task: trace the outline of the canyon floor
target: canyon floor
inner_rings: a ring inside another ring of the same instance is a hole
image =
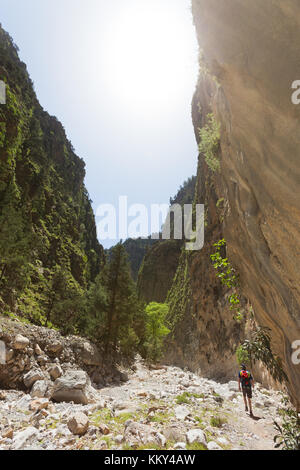
[[[95,392],[94,402],[87,405],[78,405],[71,403],[56,403],[44,398],[37,398],[19,391],[0,391],[0,450],[53,450],[57,449],[68,450],[78,449],[87,450],[179,449],[200,450],[251,450],[274,449],[273,437],[274,433],[273,421],[277,416],[277,410],[281,402],[281,393],[265,389],[258,384],[253,393],[254,419],[245,412],[242,395],[237,390],[237,381],[222,384],[201,377],[176,367],[163,367],[156,369],[150,369],[138,358],[133,370],[128,372],[128,380],[121,384],[111,384]]]

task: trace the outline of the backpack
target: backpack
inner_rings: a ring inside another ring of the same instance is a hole
[[[245,370],[241,370],[243,371],[240,371],[240,377],[242,382],[242,386],[247,386],[245,387],[251,386],[250,380],[251,378],[251,373]]]

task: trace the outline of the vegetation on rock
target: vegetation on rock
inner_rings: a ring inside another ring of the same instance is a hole
[[[199,145],[199,152],[203,154],[206,162],[211,171],[215,172],[220,170],[220,162],[218,157],[218,153],[220,145],[220,127],[212,113],[207,116],[208,122],[204,127],[199,129],[200,142]]]
[[[167,304],[160,304],[155,302],[151,302],[146,308],[146,326],[147,340],[145,346],[148,358],[152,360],[157,361],[162,356],[163,350],[163,346],[165,337],[171,332],[166,326],[166,319],[168,312],[169,308]]]
[[[271,344],[270,329],[266,327],[257,327],[255,331],[252,332],[250,339],[246,339],[242,345],[238,348],[237,355],[240,359],[244,358],[252,364],[260,360],[266,367],[275,381],[278,381],[279,383],[288,382],[288,378],[285,372],[280,358],[273,353]]]
[[[52,323],[62,328],[66,323],[73,325],[75,317],[72,300],[79,298],[99,273],[104,251],[97,240],[94,217],[89,198],[83,182],[85,174],[84,162],[76,156],[62,126],[55,117],[49,116],[38,103],[33,87],[25,66],[19,59],[17,49],[9,35],[0,26],[0,78],[6,82],[7,104],[0,109],[0,295],[2,310],[8,310],[25,316],[35,323],[45,325]]]
[[[296,410],[292,408],[287,397],[282,397],[282,407],[278,409],[278,413],[281,419],[281,424],[278,423],[278,421],[274,421],[275,428],[278,433],[274,438],[275,448],[280,448],[283,450],[300,450],[300,419]]]
[[[242,318],[242,313],[239,307],[240,305],[240,299],[237,290],[239,286],[239,278],[235,270],[230,263],[227,257],[223,257],[222,254],[226,249],[226,243],[225,239],[223,239],[213,245],[216,249],[215,253],[211,254],[211,258],[213,265],[217,272],[217,276],[221,281],[222,284],[231,289],[231,293],[229,296],[230,310],[236,311],[235,318],[239,322]]]

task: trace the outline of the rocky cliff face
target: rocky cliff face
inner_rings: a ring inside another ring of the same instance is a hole
[[[166,240],[164,241],[158,241],[145,256],[141,266],[137,284],[140,298],[148,303],[153,301],[163,303],[166,299],[169,289],[171,288],[173,279],[177,269],[182,245],[181,241],[175,240]]]
[[[147,240],[148,250],[144,254],[139,270],[137,282],[139,297],[148,303],[152,301],[159,302],[164,302],[172,285],[173,280],[178,266],[181,252],[183,245],[183,240],[177,240],[173,239],[174,233],[174,221],[173,216],[169,214],[170,229],[171,240]],[[196,176],[192,176],[182,184],[174,198],[170,198],[170,206],[179,205],[182,207],[186,204],[192,204],[194,200],[196,181]],[[139,240],[134,240],[133,246],[136,251],[139,247]],[[132,260],[132,254],[129,253],[130,260]],[[152,245],[148,244],[151,241]]]
[[[75,155],[72,145],[68,140],[63,127],[57,119],[48,115],[42,108],[37,99],[25,65],[19,59],[17,49],[10,37],[0,26],[0,79],[6,83],[6,104],[0,104],[0,305],[1,311],[7,310],[26,315],[31,321],[45,324],[48,320],[59,326],[71,323],[73,312],[71,304],[98,274],[104,251],[97,240],[94,216],[86,189],[84,185],[85,167],[84,162]]]
[[[236,377],[236,362],[235,353],[238,346],[245,336],[245,322],[237,323],[234,319],[227,300],[228,290],[223,287],[217,278],[210,257],[214,250],[213,244],[223,238],[222,223],[226,209],[220,189],[221,183],[221,178],[218,172],[211,171],[205,160],[204,155],[200,154],[198,162],[197,182],[195,191],[194,202],[205,205],[205,244],[202,250],[193,252],[182,252],[175,277],[167,299],[170,305],[169,321],[172,332],[168,342],[166,357],[168,362],[190,369],[208,377],[214,377],[222,380]],[[216,93],[217,87],[215,82],[206,74],[201,74],[193,100],[192,113],[196,139],[199,143],[199,129],[205,126],[212,111],[211,98]]]
[[[209,73],[214,76],[218,85],[210,94],[210,102],[221,124],[221,181],[218,187],[228,206],[224,222],[224,234],[228,244],[230,260],[239,272],[244,294],[251,300],[258,323],[271,328],[274,351],[282,358],[289,377],[289,389],[296,403],[300,406],[300,365],[292,364],[292,342],[300,339],[300,268],[300,257],[299,242],[300,220],[299,185],[300,180],[299,151],[299,134],[300,108],[291,103],[291,86],[294,80],[299,79],[300,70],[298,61],[300,32],[300,12],[297,0],[251,0],[193,0],[193,13],[199,41]]]

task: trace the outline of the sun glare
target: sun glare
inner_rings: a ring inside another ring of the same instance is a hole
[[[196,57],[196,40],[190,12],[187,5],[183,15],[181,0],[130,0],[123,3],[124,7],[120,9],[117,17],[110,23],[105,35],[105,51],[102,50],[101,68],[106,77],[107,87],[121,106],[125,107],[138,115],[147,115],[151,118],[156,114],[177,105],[186,93],[190,93],[194,86],[197,72]]]

